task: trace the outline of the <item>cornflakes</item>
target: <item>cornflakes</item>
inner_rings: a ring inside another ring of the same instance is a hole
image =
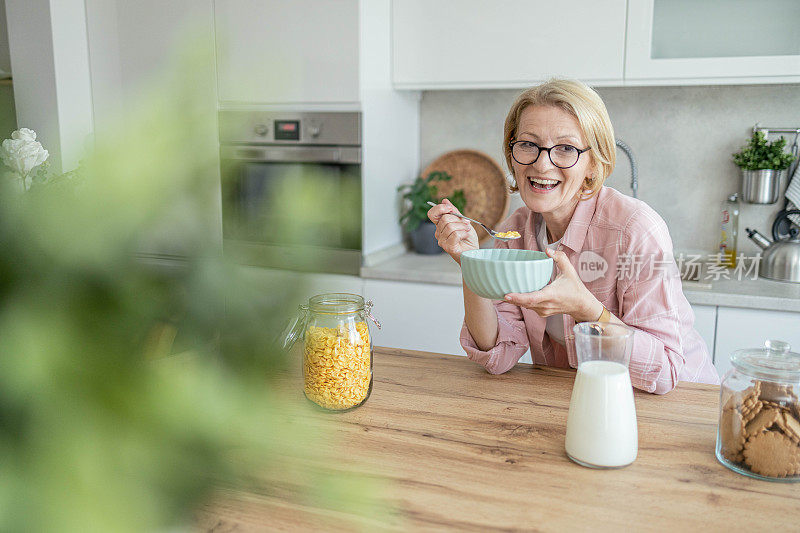
[[[509,231],[507,232],[499,232],[495,233],[496,238],[497,237],[506,238],[516,239],[521,237],[520,233],[516,231]]]
[[[369,393],[371,381],[371,356],[369,332],[366,322],[357,322],[354,329],[343,324],[336,328],[319,327],[313,326],[309,327],[305,335],[304,358],[303,362],[305,395],[312,401],[325,408],[333,410],[342,410],[356,406],[363,402]]]

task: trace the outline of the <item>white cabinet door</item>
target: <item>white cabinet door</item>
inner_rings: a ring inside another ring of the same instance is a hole
[[[597,84],[605,82],[621,82],[623,75],[626,0],[576,0],[568,3],[522,0],[487,1],[481,0],[393,0],[392,7],[393,81],[396,88],[424,89],[429,88],[519,87],[555,76],[573,77]]]
[[[349,103],[358,102],[359,56],[358,46],[359,40],[358,0],[215,0],[215,14],[219,97],[221,102],[255,104]]]
[[[463,301],[461,287],[430,284],[374,280],[368,279],[365,282],[365,297],[372,300],[374,304],[373,314],[382,323],[382,329],[373,328],[374,345],[434,352],[463,355],[459,340],[463,319]]]
[[[722,2],[715,0],[637,0],[629,2],[628,11],[625,75],[626,84],[747,83],[770,82],[791,82],[800,80],[800,5],[796,0],[764,0],[757,2]]]
[[[765,340],[771,339],[789,342],[794,352],[800,350],[800,313],[790,312],[745,309],[737,308],[719,307],[718,311],[715,356],[715,365],[721,377],[731,367],[729,358],[733,351],[746,348],[763,348]]]
[[[694,327],[706,343],[710,355],[713,360],[715,345],[715,336],[717,317],[717,307],[706,305],[691,305],[692,309],[695,315],[695,320]]]

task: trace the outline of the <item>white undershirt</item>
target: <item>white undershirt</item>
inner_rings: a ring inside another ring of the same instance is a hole
[[[563,314],[558,314],[547,317],[545,330],[551,339],[565,346],[565,339],[563,321]],[[545,247],[555,251],[562,239],[552,243],[548,243],[546,224],[542,217],[537,237],[537,243],[540,250],[544,251]]]

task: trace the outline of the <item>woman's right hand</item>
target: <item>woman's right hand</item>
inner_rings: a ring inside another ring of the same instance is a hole
[[[447,198],[428,211],[428,217],[436,226],[435,236],[440,247],[451,256],[454,260],[460,264],[460,256],[462,252],[480,248],[477,234],[471,223],[454,215],[460,214],[458,210]]]

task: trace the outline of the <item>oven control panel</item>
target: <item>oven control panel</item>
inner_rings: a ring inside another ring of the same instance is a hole
[[[285,112],[222,110],[219,115],[220,137],[221,144],[283,144],[361,146],[361,114],[357,112]]]

